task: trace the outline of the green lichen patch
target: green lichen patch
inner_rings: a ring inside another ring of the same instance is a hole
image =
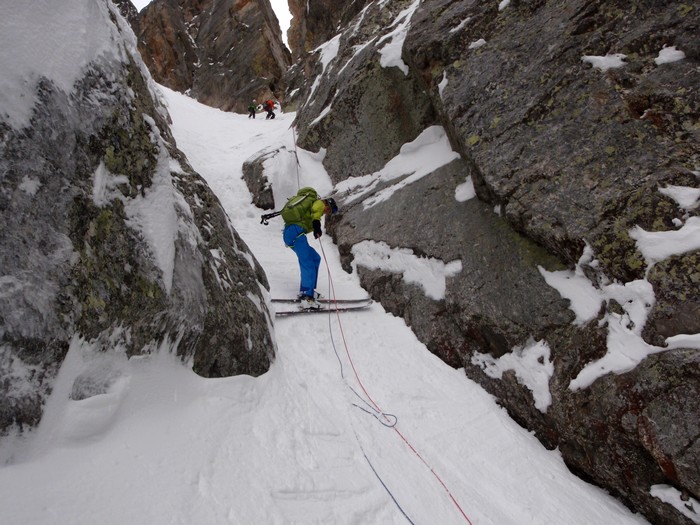
[[[680,16],[684,17],[688,15],[694,8],[692,5],[684,4],[680,4],[677,8],[677,10]]]
[[[629,233],[633,227],[638,226],[648,231],[663,231],[674,230],[673,218],[677,216],[677,208],[674,202],[657,191],[657,187],[645,187],[638,190],[627,199],[622,199],[609,205],[603,213],[610,217],[602,233],[590,240],[597,258],[604,266],[608,275],[624,282],[643,278],[646,270],[646,264]]]
[[[120,105],[115,106],[104,121],[98,133],[90,137],[90,149],[105,165],[111,173],[128,176],[129,186],[120,186],[120,190],[127,196],[134,197],[150,186],[159,156],[159,147],[155,136],[169,132],[153,128],[153,122],[159,118],[154,109],[150,93],[137,67],[132,62],[124,69],[125,79],[133,94]],[[105,82],[100,78],[97,82]]]
[[[474,146],[480,142],[481,138],[479,135],[470,135],[467,140],[467,144],[470,146]]]
[[[123,204],[117,199],[105,208],[99,208],[86,198],[76,198],[70,211],[71,238],[79,254],[79,261],[74,265],[71,277],[71,295],[79,307],[76,322],[79,329],[87,338],[94,337],[114,323],[127,325],[135,324],[145,316],[153,315],[164,307],[164,294],[158,280],[159,275],[149,258],[137,233],[126,225]]]

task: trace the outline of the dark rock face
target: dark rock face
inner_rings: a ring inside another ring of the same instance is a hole
[[[666,2],[628,10],[622,4],[572,1],[554,9],[537,3],[517,4],[500,13],[471,2],[436,2],[417,13],[404,56],[420,75],[437,103],[436,86],[446,74],[447,82],[441,101],[455,138],[455,146],[478,165],[480,178],[490,191],[479,196],[505,205],[505,214],[516,227],[571,262],[579,257],[582,237],[590,240],[612,277],[627,280],[643,275],[642,265],[605,251],[599,238],[622,226],[619,209],[632,205],[631,198],[648,194],[660,184],[676,184],[697,162],[698,130],[693,128],[699,98],[689,88],[699,80],[693,58],[700,51],[690,35],[697,23],[697,14],[679,15],[677,3]],[[604,73],[582,62],[582,56],[626,53],[628,65]],[[678,45],[690,58],[670,66],[655,66],[654,59],[663,45]],[[664,211],[655,218],[652,204],[641,201],[628,213],[647,214],[633,219],[643,226],[660,228]],[[460,32],[448,32],[465,18],[471,19]],[[467,46],[483,37],[486,44],[471,51]],[[665,122],[656,126],[654,114]],[[454,35],[446,41],[444,33]]]
[[[648,279],[654,286],[657,301],[651,313],[645,332],[646,339],[655,344],[660,344],[665,338],[680,334],[689,334],[700,333],[700,254],[696,252],[679,256],[675,256],[659,263],[650,270]]]
[[[280,81],[290,62],[290,54],[282,42],[279,25],[268,0],[155,0],[140,13],[135,29],[138,37],[140,53],[156,81],[175,90],[188,93],[201,102],[228,111],[244,112],[252,99],[260,100],[271,97],[280,98],[283,91]]]
[[[183,11],[181,6],[178,2],[154,1],[141,12],[134,27],[139,43],[139,51],[154,80],[176,91],[184,92],[192,88],[198,60],[195,41],[191,38],[188,32],[188,26],[193,24],[194,15],[191,10]],[[195,13],[199,12],[198,8]]]
[[[634,370],[624,375],[608,375],[595,382],[589,389],[566,395],[560,395],[561,402],[554,409],[553,417],[566,421],[579,421],[578,425],[560,425],[557,444],[570,468],[585,478],[605,487],[632,507],[643,513],[654,523],[691,523],[652,498],[643,497],[643,489],[661,483],[683,488],[686,494],[695,497],[698,486],[697,413],[698,386],[700,382],[699,356],[697,351],[684,350],[668,352],[649,357]]]
[[[135,22],[138,17],[138,11],[137,9],[130,0],[114,0],[114,4],[116,5],[119,10],[120,14],[131,24]]]
[[[292,19],[287,35],[294,59],[302,58],[318,46],[329,40],[339,32],[339,27],[345,27],[369,2],[365,0],[356,0],[352,1],[342,0],[289,0],[288,3]]]
[[[324,163],[334,183],[353,176],[358,176],[378,170],[397,153],[403,144],[412,140],[424,129],[437,121],[433,106],[422,87],[398,69],[381,67],[376,60],[376,50],[370,45],[358,51],[353,48],[376,38],[377,24],[390,24],[391,12],[385,9],[369,10],[363,18],[373,22],[357,27],[326,45],[324,50],[314,52],[313,58],[319,60],[337,50],[337,58],[323,70],[319,65],[309,70],[323,79],[317,87],[301,91],[301,103],[297,120],[299,127],[298,144],[307,149],[327,148]],[[382,129],[382,133],[368,133],[365,131]],[[327,108],[333,108],[329,113],[323,112]]]
[[[356,267],[364,287],[390,311],[402,316],[431,351],[494,393],[516,421],[533,430],[547,447],[559,447],[567,464],[580,476],[602,486],[658,525],[691,523],[675,509],[650,495],[652,485],[669,484],[685,495],[699,499],[700,429],[698,350],[678,348],[651,355],[629,371],[605,374],[584,388],[570,386],[585,366],[607,355],[610,319],[626,315],[625,305],[609,298],[589,321],[576,324],[567,300],[545,282],[541,271],[578,267],[595,288],[648,281],[655,297],[641,333],[646,344],[664,347],[669,336],[700,333],[700,285],[698,251],[691,251],[649,264],[629,232],[636,227],[656,232],[677,230],[680,223],[698,215],[697,207],[686,210],[660,190],[668,186],[699,187],[700,99],[695,86],[700,85],[699,9],[672,1],[636,3],[569,0],[562,2],[512,2],[500,11],[498,2],[431,0],[422,2],[409,18],[396,18],[414,2],[396,0],[368,7],[336,31],[332,25],[342,20],[343,6],[336,7],[336,17],[297,21],[294,53],[313,50],[291,69],[288,84],[297,88],[299,145],[310,150],[326,149],[324,164],[336,186],[343,213],[328,222],[348,270]],[[362,266],[352,248],[367,241],[410,250],[417,256],[461,263],[461,270],[447,277],[444,300],[432,300],[420,286],[406,283],[399,274]],[[362,177],[375,173],[430,125],[441,125],[461,158],[406,186],[407,175],[369,187]],[[533,341],[547,342],[553,370],[548,386],[553,401],[546,410],[537,409],[535,395],[510,371],[497,379],[487,374],[479,355],[495,359],[515,353]],[[605,70],[591,66],[591,58],[625,54],[624,66]],[[683,60],[667,64],[655,61],[664,46],[675,46],[686,54]],[[454,190],[470,177],[479,200],[457,201]],[[386,53],[387,45],[403,35],[401,61]],[[376,195],[395,185],[393,197],[375,204]],[[582,259],[588,249],[594,257]]]
[[[136,42],[128,26],[122,27],[106,1],[101,8],[108,10],[128,59],[104,59],[91,65],[68,93],[45,78],[36,86],[37,100],[28,126],[19,128],[0,121],[0,241],[1,293],[0,304],[0,431],[37,424],[41,416],[43,401],[51,389],[52,380],[70,346],[83,341],[96,351],[123,352],[129,357],[165,348],[192,362],[194,371],[206,377],[265,373],[275,353],[269,330],[270,320],[261,289],[268,285],[262,270],[230,224],[216,197],[175,146],[167,124],[168,116],[136,55]]]
[[[459,203],[454,198],[454,189],[470,170],[463,161],[457,160],[412,185],[411,190],[398,192],[390,199],[369,209],[364,209],[361,203],[343,209],[342,221],[334,228],[342,253],[349,254],[354,244],[369,239],[412,250],[446,262],[460,260],[469,271],[461,271],[448,280],[449,284],[444,302],[431,300],[417,287],[393,282],[387,283],[378,275],[365,276],[365,269],[358,267],[363,284],[390,311],[405,318],[417,334],[431,334],[426,343],[431,351],[456,367],[465,366],[464,358],[476,350],[501,356],[521,341],[525,327],[529,327],[533,334],[545,333],[548,328],[569,323],[572,319],[558,293],[544,282],[537,269],[538,264],[553,270],[563,268],[557,259],[531,241],[511,229],[505,220],[494,213],[490,207],[476,200]],[[436,213],[419,212],[425,210],[440,210]]]

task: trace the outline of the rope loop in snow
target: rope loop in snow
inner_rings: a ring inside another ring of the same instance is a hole
[[[471,521],[454,497],[443,480],[411,444],[397,427],[398,418],[394,415],[385,413],[374,400],[364,386],[360,378],[351,356],[341,321],[339,312],[336,311],[337,320],[346,354],[356,379],[369,402],[364,399],[348,384],[343,372],[342,362],[335,345],[331,323],[331,314],[329,310],[329,331],[333,348],[340,365],[341,375],[348,387],[368,406],[369,410],[353,403],[355,407],[373,416],[385,426],[392,429],[427,468],[443,488],[452,502],[469,525],[473,525]],[[413,524],[396,499],[374,468],[364,451],[358,437],[358,443],[365,457],[374,473],[406,519]],[[328,274],[329,288],[329,299],[335,299],[336,297],[330,269],[323,246],[319,237],[319,242]]]

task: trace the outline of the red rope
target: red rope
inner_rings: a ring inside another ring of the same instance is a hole
[[[365,387],[360,378],[351,356],[344,332],[340,314],[338,310],[338,305],[329,265],[322,244],[319,240],[324,261],[327,271],[331,296],[336,308],[336,315],[338,322],[345,351],[356,379],[362,390],[377,410],[388,421],[384,412],[371,396]],[[445,491],[450,499],[457,508],[464,519],[471,525],[473,525],[471,521],[454,497],[445,483],[435,471],[394,424],[391,427],[410,449],[429,470]]]

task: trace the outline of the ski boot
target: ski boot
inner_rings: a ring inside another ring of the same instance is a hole
[[[315,298],[307,295],[300,296],[300,306],[299,306],[301,310],[312,310],[312,309],[316,310],[321,308],[321,304],[317,302]]]

